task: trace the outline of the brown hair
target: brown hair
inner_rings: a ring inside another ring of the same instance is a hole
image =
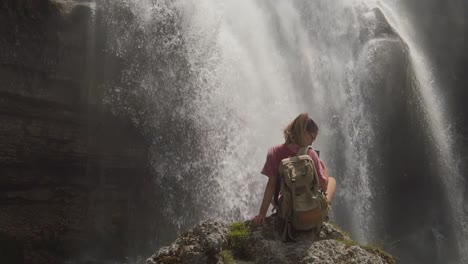
[[[318,127],[316,123],[311,119],[307,113],[302,113],[294,119],[283,131],[286,143],[288,144],[292,143],[297,145],[300,147],[304,147],[308,144],[305,141],[305,133],[318,133]]]

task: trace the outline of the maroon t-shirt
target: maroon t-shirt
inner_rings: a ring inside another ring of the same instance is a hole
[[[262,170],[261,173],[269,177],[276,177],[280,164],[281,160],[290,157],[295,156],[299,150],[299,147],[284,144],[280,144],[270,148],[267,155],[266,161]],[[308,154],[312,159],[314,163],[316,171],[317,171],[320,184],[320,188],[324,191],[328,190],[327,189],[328,179],[324,172],[324,166],[317,154],[313,149],[309,149]]]

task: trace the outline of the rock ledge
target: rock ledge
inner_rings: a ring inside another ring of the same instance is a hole
[[[314,232],[303,232],[298,234],[296,242],[285,243],[281,241],[281,220],[276,217],[269,217],[262,226],[252,226],[249,221],[244,223],[249,227],[246,249],[248,258],[241,260],[237,259],[231,260],[226,258],[224,252],[231,249],[229,241],[229,225],[223,222],[212,220],[206,220],[178,237],[170,246],[163,247],[147,260],[147,264],[204,263],[212,263],[216,264],[227,263],[299,263],[303,264],[314,263],[367,263],[378,264],[395,263],[391,256],[380,250],[362,246],[353,241],[348,235],[337,227],[330,223],[325,224],[319,236],[315,235]]]

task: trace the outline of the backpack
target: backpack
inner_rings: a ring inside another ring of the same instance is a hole
[[[318,176],[312,159],[308,154],[309,147],[302,147],[295,156],[283,159],[280,164],[276,186],[275,197],[275,203],[278,207],[278,214],[280,218],[284,219],[284,224],[283,239],[285,242],[288,238],[295,241],[292,230],[309,230],[316,229],[317,236],[319,234],[323,223],[324,219],[328,217],[328,203],[324,194],[320,189]],[[278,194],[280,190],[281,196],[278,201]]]

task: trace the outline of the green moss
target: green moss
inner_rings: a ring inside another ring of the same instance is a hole
[[[235,264],[235,259],[231,250],[223,250],[220,254],[223,259],[223,263],[226,264]]]
[[[249,254],[247,248],[249,237],[250,229],[248,225],[244,222],[234,222],[229,227],[229,231],[227,235],[228,243],[230,249],[232,250],[233,256],[243,259],[247,259]]]
[[[343,234],[348,237],[351,237],[350,233],[345,231],[341,229],[338,225],[331,221],[327,222],[335,229],[342,233]]]
[[[371,246],[361,246],[362,248],[371,253],[378,255],[383,259],[389,264],[396,264],[395,260],[394,259],[391,255],[379,248]]]
[[[366,245],[362,246],[361,247],[367,251],[380,256],[380,257],[386,261],[386,263],[392,264],[396,263],[395,259],[389,254],[383,250],[383,248],[387,249],[391,249],[395,247],[397,245],[398,241],[399,240],[392,240],[388,238],[384,238],[376,241],[373,241],[370,245]]]
[[[392,264],[396,264],[396,263],[393,257],[389,254],[380,248],[378,247],[366,245],[361,245],[352,240],[344,239],[346,240],[336,240],[339,242],[344,244],[349,247],[352,246],[358,246],[372,254],[380,256],[385,262],[385,263]]]
[[[335,240],[337,241],[344,244],[349,247],[352,246],[358,246],[360,245],[355,242],[356,241],[345,239],[338,239],[340,240]]]

